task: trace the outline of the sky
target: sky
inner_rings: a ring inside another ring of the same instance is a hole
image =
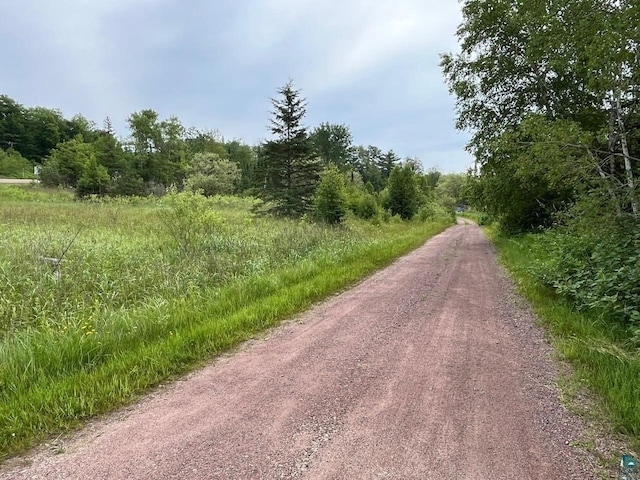
[[[385,151],[392,149],[401,157],[419,157],[426,169],[434,167],[444,173],[464,172],[472,163],[472,157],[463,149],[470,136],[455,129],[455,100],[450,96],[438,64],[441,53],[458,51],[455,31],[461,20],[460,4],[453,0],[92,0],[20,0],[0,3],[0,54],[0,91],[26,107],[41,106],[60,110],[67,119],[78,113],[101,126],[108,115],[119,137],[128,137],[127,119],[131,113],[151,108],[163,119],[176,115],[184,126],[217,131],[227,139],[238,139],[253,146],[272,137],[268,130],[271,108],[270,100],[290,79],[307,101],[306,126],[312,129],[324,122],[348,125],[356,145],[374,145]]]

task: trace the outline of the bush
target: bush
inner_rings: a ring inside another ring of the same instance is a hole
[[[81,198],[91,195],[102,195],[106,192],[110,179],[107,169],[103,166],[98,164],[95,155],[91,155],[83,167],[82,174],[78,181],[76,189],[76,195]]]
[[[610,223],[602,221],[598,224],[587,225],[583,222],[574,222],[564,228],[548,232],[541,237],[542,251],[547,259],[538,263],[533,272],[545,283],[554,287],[559,294],[569,297],[579,310],[590,309],[596,310],[606,319],[629,325],[640,320],[640,222],[636,219],[629,218]]]
[[[162,203],[166,208],[159,210],[160,217],[166,231],[173,240],[179,251],[186,254],[208,250],[206,242],[212,238],[222,227],[224,220],[214,208],[214,201],[198,193],[185,192],[179,193],[171,189],[168,194],[162,198]]]
[[[450,219],[455,223],[455,214],[453,214],[451,210],[446,209],[440,204],[432,200],[424,202],[418,211],[417,217],[421,221],[427,221],[437,219],[443,219],[445,218]]]
[[[355,213],[358,217],[366,220],[375,217],[379,211],[379,207],[377,202],[375,198],[372,194],[367,193],[362,195],[356,207]]]
[[[388,182],[388,197],[386,205],[393,215],[399,215],[402,219],[407,220],[411,219],[417,213],[419,206],[419,193],[415,173],[409,163],[402,166],[395,166],[391,172]]]
[[[333,165],[324,171],[321,175],[320,181],[315,194],[315,205],[318,218],[330,224],[337,224],[342,222],[346,215],[346,207],[347,201],[344,182],[342,175],[337,167]]]
[[[111,178],[110,182],[107,188],[107,195],[118,197],[121,196],[142,196],[146,194],[146,186],[143,178],[132,169],[125,169],[121,172],[119,172]]]
[[[201,191],[205,196],[222,195],[230,194],[234,192],[236,183],[241,179],[241,172],[238,166],[231,161],[220,158],[217,154],[211,153],[195,155],[187,177],[185,180],[185,188],[192,192]]]
[[[486,213],[482,213],[479,217],[478,222],[479,225],[484,226],[488,226],[492,225],[494,220],[492,216]]]
[[[11,149],[7,151],[0,149],[0,177],[13,178],[35,178],[33,171],[33,164],[27,159],[23,157],[16,151]]]

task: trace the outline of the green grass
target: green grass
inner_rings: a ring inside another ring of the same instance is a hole
[[[530,302],[550,333],[555,348],[561,357],[571,363],[577,381],[594,392],[600,400],[608,422],[618,431],[629,436],[635,450],[640,452],[640,352],[628,340],[628,331],[621,326],[604,321],[594,313],[577,311],[569,301],[556,295],[553,290],[537,282],[531,272],[532,265],[544,256],[545,252],[538,247],[538,237],[534,235],[511,238],[500,236],[492,229],[486,229],[500,253],[502,261],[511,272],[521,291]]]
[[[0,458],[17,453],[50,435],[76,427],[87,417],[112,410],[130,401],[149,388],[190,369],[382,267],[447,227],[450,222],[406,223],[393,221],[379,226],[350,220],[344,228],[334,228],[289,220],[261,218],[251,214],[252,200],[233,198],[206,199],[195,195],[171,195],[158,202],[146,199],[74,202],[62,192],[44,192],[25,187],[26,196],[0,188],[0,217],[0,348]],[[58,275],[41,257],[58,257],[68,247]],[[52,202],[43,201],[52,194]]]

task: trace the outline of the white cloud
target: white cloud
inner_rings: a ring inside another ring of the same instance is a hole
[[[5,57],[11,59],[11,67],[0,70],[0,83],[8,94],[23,104],[60,107],[66,116],[79,112],[98,122],[110,114],[119,132],[124,132],[124,119],[135,110],[152,107],[163,116],[177,114],[185,124],[220,129],[223,135],[244,137],[249,143],[267,135],[269,96],[275,95],[275,90],[291,77],[309,100],[309,122],[350,123],[354,132],[361,132],[356,141],[404,151],[403,155],[422,155],[435,145],[425,146],[429,137],[445,138],[453,131],[452,106],[438,66],[438,53],[455,49],[454,32],[460,20],[459,2],[424,0],[228,0],[180,2],[176,0],[110,0],[98,3],[92,0],[24,0],[4,3],[0,7],[3,24],[0,35]]]

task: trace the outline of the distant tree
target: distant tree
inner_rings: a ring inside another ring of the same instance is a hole
[[[117,172],[112,176],[106,193],[111,196],[139,196],[147,194],[145,183],[143,179],[135,169],[127,166],[122,170]]]
[[[383,180],[387,180],[390,176],[391,172],[395,166],[399,164],[401,158],[397,156],[393,150],[390,150],[386,153],[377,155],[376,162],[377,165],[380,170]]]
[[[160,168],[161,173],[160,176],[164,178],[165,185],[174,184],[181,184],[184,177],[187,164],[188,149],[185,140],[186,130],[179,120],[176,116],[172,116],[168,119],[160,122],[161,141],[159,146]]]
[[[241,178],[236,183],[237,191],[242,193],[257,187],[256,180],[257,156],[255,151],[251,146],[243,144],[236,140],[224,144],[227,152],[229,160],[237,165],[241,173]]]
[[[69,120],[63,120],[61,128],[61,141],[65,141],[74,138],[78,135],[81,135],[85,143],[92,143],[98,137],[98,130],[95,123],[89,120],[81,114],[76,114]]]
[[[93,144],[84,143],[81,134],[73,139],[62,143],[57,146],[45,160],[40,173],[40,178],[43,184],[49,186],[56,186],[61,185],[75,188],[77,185],[85,165],[94,154]]]
[[[103,125],[103,131],[108,134],[115,137],[115,129],[114,129],[112,121],[108,115],[104,120]]]
[[[320,181],[315,196],[315,203],[317,215],[321,220],[331,224],[337,224],[342,222],[346,214],[347,206],[347,198],[343,176],[337,166],[332,165],[323,171],[320,177]]]
[[[167,120],[160,121],[157,113],[153,110],[148,109],[131,114],[127,121],[131,132],[131,141],[136,157],[137,168],[145,181],[159,183],[166,186],[174,183],[181,184],[186,166],[187,150],[185,139],[186,131],[177,117],[171,117]]]
[[[186,131],[186,143],[189,155],[192,156],[198,153],[216,153],[221,159],[226,159],[228,155],[227,147],[221,134],[216,130],[207,130],[201,131],[195,128],[191,128]]]
[[[419,193],[414,172],[410,165],[407,164],[403,166],[396,165],[391,172],[388,183],[388,207],[393,215],[398,215],[403,219],[407,220],[413,218],[417,212],[419,207]]]
[[[323,123],[313,131],[311,135],[311,140],[315,149],[325,166],[332,164],[336,165],[340,170],[344,171],[353,166],[353,158],[355,154],[355,150],[352,144],[352,135],[347,125]]]
[[[347,199],[347,206],[357,217],[365,219],[369,219],[377,215],[379,207],[376,196],[372,194],[373,188],[370,183],[364,185],[358,173],[353,179],[351,172],[346,173],[347,179],[346,187]]]
[[[428,184],[431,188],[431,189],[435,189],[438,184],[439,180],[442,175],[443,174],[436,169],[438,168],[432,167],[425,174],[426,179]]]
[[[65,142],[81,135],[85,142],[91,142],[95,137],[95,126],[80,114],[76,115],[70,120],[65,119],[58,110],[40,107],[26,108],[5,95],[0,95],[0,148],[7,149],[13,148],[25,158],[34,163],[41,163],[59,143]]]
[[[157,112],[147,109],[140,112],[134,112],[127,120],[131,134],[131,145],[136,158],[136,168],[145,180],[155,180],[158,160],[157,157],[161,140],[161,133],[159,125]]]
[[[423,175],[424,173],[424,168],[420,158],[416,157],[406,157],[403,163],[406,164],[410,165],[414,172],[418,175]]]
[[[127,168],[125,157],[125,153],[120,143],[113,135],[107,131],[102,131],[96,134],[96,138],[92,143],[98,164],[104,166],[111,176],[121,173]]]
[[[290,82],[278,90],[280,98],[271,100],[274,109],[270,129],[276,139],[266,142],[261,149],[260,180],[264,182],[261,194],[264,199],[274,203],[272,212],[289,216],[301,216],[311,208],[320,169],[320,163],[313,154],[313,148],[308,136],[306,127],[301,124],[306,112],[306,100],[300,97],[300,93]]]
[[[372,191],[379,192],[384,188],[385,184],[382,174],[377,164],[379,158],[382,154],[379,148],[372,146],[365,147],[361,146],[356,148],[355,167],[360,174],[364,183],[371,185]]]
[[[33,161],[38,162],[42,162],[60,142],[63,142],[69,139],[63,136],[63,132],[66,122],[59,111],[41,107],[28,108],[25,113],[26,117],[26,144],[24,147],[25,152],[23,155]]]
[[[232,161],[220,158],[217,154],[213,153],[196,154],[190,166],[185,182],[185,187],[190,191],[194,192],[201,191],[206,196],[230,194],[234,192],[236,184],[241,179],[241,173],[239,167]]]
[[[33,178],[33,163],[21,156],[20,153],[12,149],[7,150],[7,151],[0,149],[0,177],[13,178]]]
[[[110,177],[105,166],[99,165],[94,154],[91,154],[83,167],[82,172],[77,184],[76,191],[76,197],[83,197],[94,194],[98,195],[102,195],[106,193],[110,181]]]
[[[14,149],[24,157],[27,139],[26,132],[26,120],[24,107],[6,95],[0,95],[0,148],[7,150]]]
[[[435,190],[436,197],[439,203],[448,211],[453,211],[457,205],[466,205],[468,202],[465,196],[465,188],[467,180],[467,176],[464,174],[448,174],[442,176]]]

